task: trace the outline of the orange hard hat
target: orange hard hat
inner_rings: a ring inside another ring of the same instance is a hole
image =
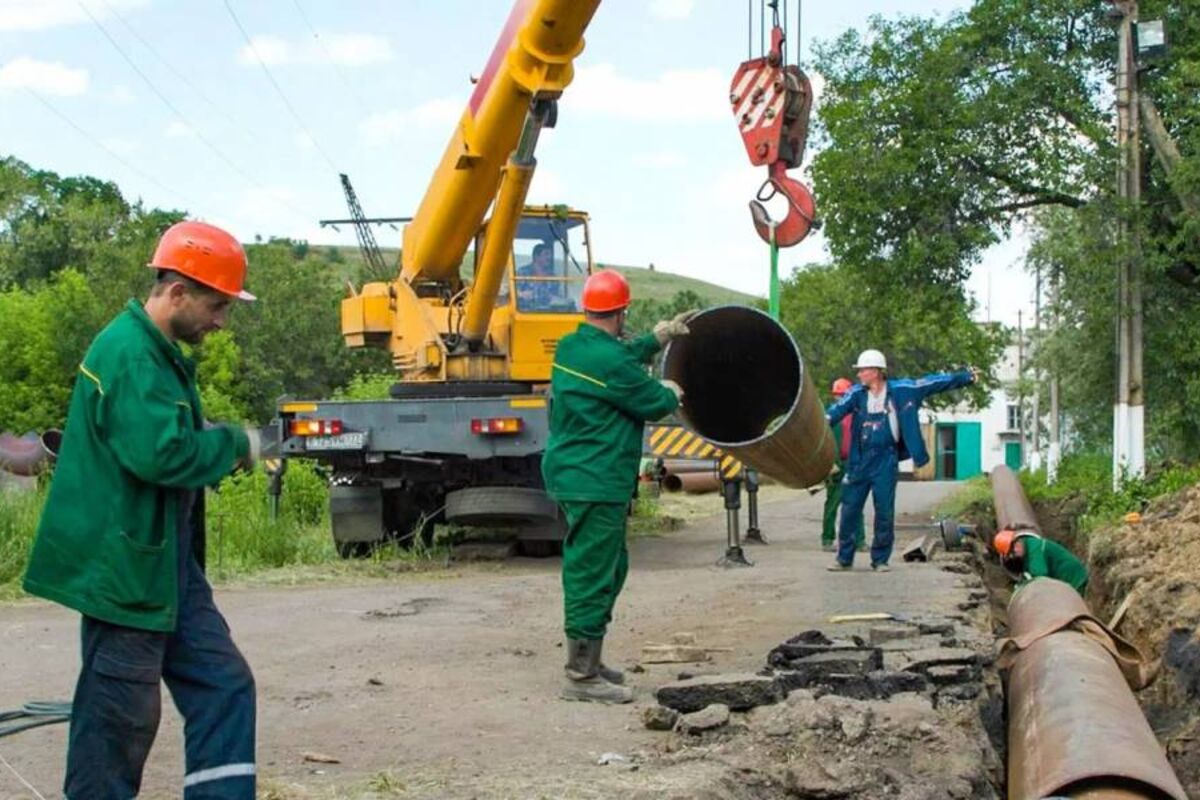
[[[257,298],[243,289],[247,268],[247,259],[241,244],[228,232],[206,223],[194,221],[182,221],[168,228],[163,234],[148,266],[160,270],[171,270],[224,294],[251,302]]]
[[[833,382],[831,391],[833,395],[840,397],[850,390],[853,385],[849,379],[843,378],[839,378]]]
[[[1007,557],[1011,551],[1013,542],[1015,538],[1015,532],[1007,528],[996,533],[993,541],[993,545],[998,554],[1003,558]]]
[[[595,313],[605,313],[617,311],[626,308],[631,302],[631,292],[629,284],[623,275],[613,269],[604,269],[591,274],[585,284],[582,295],[582,304],[585,311]]]

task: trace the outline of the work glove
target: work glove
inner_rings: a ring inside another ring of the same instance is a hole
[[[669,320],[665,320],[657,322],[653,329],[654,336],[660,345],[665,345],[671,340],[689,333],[687,322],[696,312],[691,310],[680,314]]]
[[[243,429],[249,441],[249,448],[248,453],[243,461],[243,465],[248,469],[250,468],[260,460],[262,449],[262,438],[260,429],[256,428],[247,427]]]
[[[672,380],[664,379],[659,382],[676,395],[677,400],[681,403],[684,395],[684,391],[680,385]]]

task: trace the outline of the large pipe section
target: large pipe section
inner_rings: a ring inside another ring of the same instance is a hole
[[[23,476],[33,476],[46,469],[56,457],[59,444],[61,440],[61,433],[56,430],[50,430],[39,436],[35,433],[29,433],[19,437],[9,433],[0,433],[0,470]]]
[[[831,471],[834,453],[833,437],[815,389],[795,342],[781,324],[759,310],[741,306],[722,306],[704,310],[689,320],[690,335],[672,341],[664,354],[663,374],[684,388],[684,400],[679,413],[685,423],[700,436],[746,464],[788,486],[800,489],[820,483]]]
[[[1016,591],[1008,607],[1009,635],[1014,641],[1044,633],[1013,658],[1008,681],[1008,797],[1012,800],[1036,800],[1053,797],[1075,800],[1188,800],[1113,656],[1098,641],[1070,628],[1061,628],[1061,620],[1092,615],[1082,598],[1067,583],[1040,577]],[[1013,471],[1003,465],[992,472],[997,529],[1039,530],[1035,514]]]
[[[994,468],[991,474],[991,481],[997,525],[997,530],[1008,530],[1015,531],[1024,530],[1039,531],[1040,529],[1035,513],[1024,492],[1016,473],[1006,465],[1001,465]]]
[[[716,472],[685,472],[685,473],[669,473],[662,479],[662,486],[664,490],[672,493],[680,491],[691,494],[704,494],[718,491],[721,487],[721,479]]]
[[[1187,800],[1186,794],[1111,654],[1099,643],[1085,634],[1067,629],[1039,638],[1014,658],[1008,682],[1008,797],[1012,800],[1035,800],[1048,797],[1096,800]],[[1007,611],[1011,635],[1015,638],[1048,628],[1049,617],[1060,618],[1065,604],[1073,604],[1081,615],[1091,614],[1081,598],[1067,585],[1049,578],[1036,579],[1016,592]]]

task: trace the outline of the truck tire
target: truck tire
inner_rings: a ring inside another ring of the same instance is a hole
[[[335,485],[330,487],[330,506],[333,541],[342,558],[362,557],[368,555],[374,547],[385,540],[383,493],[378,486]]]
[[[445,502],[445,515],[447,522],[471,525],[538,524],[558,519],[558,506],[543,490],[521,487],[492,486],[467,488],[448,493]]]

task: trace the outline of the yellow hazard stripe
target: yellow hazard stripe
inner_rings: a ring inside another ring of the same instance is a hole
[[[694,441],[690,445],[685,452],[685,456],[690,457],[694,456],[700,448],[704,446],[705,442],[697,436]]]
[[[659,426],[653,430],[649,438],[649,444],[652,448],[658,441],[669,432],[675,429],[667,426]]]
[[[552,368],[560,370],[568,374],[586,381],[603,388],[608,388],[605,383],[595,378],[556,363],[554,363]]]
[[[104,393],[103,387],[99,377],[89,370],[85,365],[81,363],[78,368],[84,376],[94,382],[100,394],[103,395]]]
[[[679,438],[670,450],[669,455],[671,456],[675,456],[679,455],[683,448],[692,442],[696,437],[689,433],[685,433],[685,435]]]
[[[542,408],[546,408],[546,400],[541,396],[536,398],[515,398],[510,401],[510,407],[515,409]]]
[[[679,438],[685,431],[681,428],[675,428],[655,449],[656,454],[665,454],[675,440]]]

